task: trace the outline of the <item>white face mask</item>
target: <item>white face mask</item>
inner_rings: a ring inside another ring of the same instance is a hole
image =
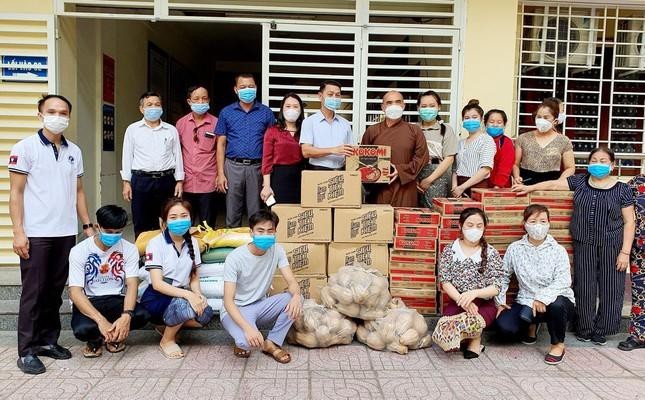
[[[539,223],[531,224],[526,223],[525,226],[528,235],[531,239],[540,241],[545,239],[548,233],[550,226],[549,224],[543,224]]]
[[[557,119],[559,123],[559,124],[563,125],[566,119],[566,114],[564,112],[560,112]]]
[[[298,118],[300,115],[300,110],[291,108],[283,110],[284,119],[289,122],[295,122]]]
[[[69,123],[69,118],[55,115],[43,115],[43,127],[53,134],[60,134],[68,127]]]
[[[470,229],[465,229],[463,230],[463,234],[465,239],[471,242],[478,242],[481,238],[483,235],[483,230],[482,230],[475,228],[468,228]]]
[[[536,123],[536,127],[539,132],[543,133],[547,132],[553,128],[553,123],[543,118],[536,118],[535,123]]]
[[[403,113],[403,109],[401,106],[395,105],[391,105],[386,108],[385,112],[386,118],[394,120],[399,119],[402,117]]]

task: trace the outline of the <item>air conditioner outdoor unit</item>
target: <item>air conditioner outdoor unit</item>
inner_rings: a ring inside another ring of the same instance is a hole
[[[573,66],[593,66],[595,58],[596,19],[580,16],[535,15],[532,19],[529,37],[530,41],[529,48],[531,52],[528,58],[528,63],[543,65],[563,64],[567,63]],[[592,15],[596,15],[592,10]]]
[[[645,22],[642,20],[628,20],[626,21],[619,21],[618,28],[621,32],[617,33],[616,55],[621,57],[616,57],[616,67],[619,68],[645,70]]]

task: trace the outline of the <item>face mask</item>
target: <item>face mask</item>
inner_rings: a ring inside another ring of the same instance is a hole
[[[247,103],[251,103],[255,100],[256,96],[256,88],[244,88],[238,90],[238,97],[242,102]]]
[[[105,246],[110,247],[114,246],[122,237],[122,233],[106,233],[102,231],[100,231],[99,236],[100,240]]]
[[[274,245],[276,241],[276,239],[275,235],[255,235],[254,233],[253,238],[253,243],[256,247],[262,251],[266,251]]]
[[[401,118],[403,114],[403,109],[401,106],[395,105],[391,105],[386,108],[385,113],[385,114],[387,118],[392,120],[396,120]]]
[[[504,132],[504,127],[494,126],[487,126],[486,128],[486,132],[492,137],[497,137],[503,134]]]
[[[420,117],[423,121],[431,121],[435,120],[438,115],[438,109],[436,108],[425,107],[419,109],[419,113]]]
[[[324,100],[324,106],[328,109],[332,111],[335,111],[340,108],[341,104],[341,98],[330,97],[326,97]]]
[[[291,108],[283,111],[283,115],[285,120],[289,122],[295,122],[298,118],[300,115],[300,110]]]
[[[191,225],[191,219],[178,219],[176,220],[168,221],[167,224],[168,230],[173,234],[177,236],[183,236],[190,229]]]
[[[608,164],[603,164],[598,163],[594,164],[589,164],[587,168],[589,173],[594,177],[597,178],[603,178],[609,175],[611,171],[611,166]]]
[[[469,229],[465,229],[463,230],[463,234],[465,239],[471,242],[478,242],[481,238],[483,235],[483,231],[479,229],[475,228],[471,228]]]
[[[564,112],[560,112],[557,119],[561,125],[564,124],[564,123],[566,119],[566,114]]]
[[[531,224],[526,223],[525,228],[530,238],[536,240],[540,241],[545,239],[549,230],[550,224],[543,224],[539,223]]]
[[[543,133],[547,132],[553,128],[553,123],[543,118],[536,118],[535,123],[536,123],[536,127],[539,132]]]
[[[160,107],[147,107],[149,108],[144,108],[144,118],[149,121],[156,121],[160,119],[163,113],[163,109]]]
[[[472,119],[467,119],[469,120],[464,120],[462,125],[464,129],[470,133],[474,133],[480,129],[481,124],[480,120]]]
[[[205,114],[210,108],[209,103],[191,103],[191,110],[197,114],[200,115]]]
[[[43,127],[53,134],[60,134],[68,127],[69,123],[69,118],[60,116],[52,115],[44,115],[43,118]]]

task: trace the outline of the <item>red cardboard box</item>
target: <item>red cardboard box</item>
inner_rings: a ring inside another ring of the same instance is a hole
[[[473,207],[483,209],[482,203],[466,199],[452,198],[433,198],[433,206],[437,211],[443,215],[459,215],[464,209]]]
[[[411,208],[402,207],[400,208],[395,208],[394,212],[395,218],[395,222],[401,225],[438,225],[440,221],[440,216],[437,212],[433,212],[431,209],[425,208]]]
[[[439,240],[443,241],[454,240],[458,238],[460,234],[460,229],[442,229],[440,232],[439,236]]]
[[[414,263],[410,263],[390,262],[389,269],[389,275],[420,275],[435,276],[435,264]]]
[[[436,293],[437,293],[435,289],[407,288],[392,288],[390,292],[391,292],[392,297],[397,297],[402,298],[419,299],[419,301],[430,301],[436,299]]]
[[[422,238],[437,239],[439,230],[437,225],[404,225],[396,224],[395,229],[395,236],[416,237]]]
[[[437,281],[436,276],[418,275],[390,275],[390,288],[394,288],[398,287],[405,288],[419,288],[436,289]]]
[[[358,145],[353,148],[352,156],[346,157],[346,165],[345,169],[348,171],[359,171],[361,174],[361,181],[365,183],[389,183],[390,177],[390,166],[391,150],[390,146],[378,145]]]
[[[574,193],[573,191],[535,191],[529,194],[531,203],[536,203],[543,199],[549,200],[558,199],[573,199]]]
[[[487,204],[493,205],[494,204],[502,205],[507,204],[512,204],[529,205],[529,197],[525,195],[520,197],[517,192],[513,192],[510,188],[491,189],[475,188],[472,191],[472,199],[481,202],[486,205]]]
[[[457,215],[445,215],[441,217],[440,228],[443,229],[459,229],[459,216]]]
[[[416,263],[435,264],[436,260],[436,255],[434,251],[430,252],[406,251],[396,250],[392,250],[390,254],[390,262],[411,263]]]
[[[493,214],[503,212],[509,213],[507,212],[518,212],[523,214],[524,210],[526,209],[527,205],[508,204],[506,205],[492,205],[484,204],[484,212]]]
[[[441,256],[446,247],[450,246],[453,244],[454,240],[439,240],[438,245],[437,255],[437,259],[439,259]]]
[[[436,248],[436,239],[417,238],[399,237],[398,236],[394,238],[394,249],[397,250],[420,251],[421,252],[434,251]]]

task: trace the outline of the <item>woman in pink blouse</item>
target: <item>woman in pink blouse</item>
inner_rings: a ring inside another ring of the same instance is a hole
[[[263,183],[263,188],[260,195],[264,203],[273,196],[277,203],[288,204],[299,204],[301,196],[301,175],[304,165],[304,161],[299,142],[300,132],[303,119],[303,104],[301,98],[296,93],[287,93],[281,101],[280,111],[275,125],[267,129],[264,136],[262,165]]]
[[[487,327],[494,323],[496,316],[496,308],[494,298],[499,292],[501,288],[503,272],[503,264],[499,253],[487,243],[483,235],[487,222],[487,218],[484,212],[477,208],[467,208],[460,215],[459,221],[461,232],[461,237],[443,251],[439,264],[439,277],[442,291],[451,298],[443,307],[443,316],[451,316],[466,313],[473,316],[480,315]],[[485,348],[481,343],[481,334],[463,341],[461,347],[465,359],[476,358]]]

